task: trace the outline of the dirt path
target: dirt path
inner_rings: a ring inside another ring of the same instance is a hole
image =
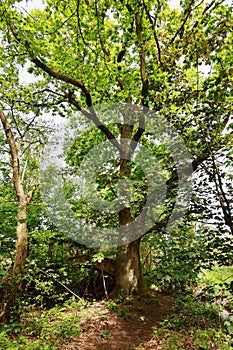
[[[82,333],[79,337],[73,338],[71,342],[62,344],[58,349],[61,350],[128,350],[136,349],[139,344],[150,340],[153,332],[153,327],[166,317],[166,314],[171,310],[172,298],[169,296],[163,295],[159,295],[154,299],[144,299],[131,301],[127,308],[127,304],[122,311],[124,318],[120,316],[115,312],[109,310],[105,303],[94,303],[90,308],[86,309],[86,318],[85,316],[85,312],[79,325],[82,329]],[[94,316],[90,316],[91,312]]]

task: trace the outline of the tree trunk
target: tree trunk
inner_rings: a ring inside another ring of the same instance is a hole
[[[28,245],[27,240],[27,222],[26,224],[27,216],[27,201],[25,197],[23,201],[23,202],[19,207],[17,221],[17,233],[16,252],[13,270],[14,275],[18,273],[22,274],[23,272],[26,261],[27,253],[27,249]]]
[[[19,303],[21,291],[21,285],[27,254],[27,206],[31,199],[35,189],[35,185],[26,195],[23,186],[23,179],[21,178],[20,171],[19,146],[17,144],[9,123],[2,109],[0,107],[0,120],[1,120],[9,147],[11,156],[13,175],[13,183],[18,200],[17,230],[16,228],[17,236],[16,251],[13,269],[11,274],[4,279],[4,294],[3,298],[4,304],[4,309],[1,317],[4,324],[7,324],[19,321],[19,309],[20,303]]]
[[[27,236],[27,226],[26,222],[27,216],[26,207],[27,203],[25,198],[25,203],[19,206],[19,209],[17,219],[17,237],[15,259],[12,274],[5,279],[4,284],[4,295],[3,300],[4,304],[4,309],[3,313],[2,320],[4,324],[9,324],[13,322],[20,322],[20,299],[22,287],[22,281],[23,273],[26,261],[27,253],[28,249]]]
[[[126,245],[118,248],[116,259],[115,284],[114,289],[111,296],[116,296],[121,293],[124,294],[129,294],[133,293],[140,294],[144,292],[144,282],[142,274],[142,268],[140,258],[140,239],[137,240]]]
[[[141,294],[144,290],[144,283],[140,258],[140,244],[141,240],[140,238],[124,245],[124,236],[120,233],[118,241],[118,248],[116,258],[115,281],[114,289],[110,296],[114,297],[121,293],[126,294],[136,293]],[[126,113],[124,124],[121,131],[121,146],[122,150],[120,162],[120,174],[123,180],[127,178],[131,173],[129,154],[132,131],[133,127],[127,122],[130,117],[129,113]],[[134,220],[130,208],[126,207],[119,211],[119,226],[124,227]],[[124,184],[120,189],[120,196],[127,196],[127,182],[125,188]],[[130,241],[129,237],[125,237],[129,241]]]

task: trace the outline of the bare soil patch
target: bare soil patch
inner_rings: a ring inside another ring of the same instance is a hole
[[[128,313],[122,317],[117,314],[120,312],[110,311],[106,303],[97,302],[92,305],[86,311],[86,317],[84,311],[79,326],[82,330],[82,334],[78,337],[73,338],[69,343],[63,343],[57,349],[64,350],[130,350],[134,349],[142,343],[150,341],[153,332],[153,328],[172,310],[172,300],[171,296],[159,294],[153,298],[135,299],[126,304],[128,308]],[[122,303],[119,307],[125,307]]]

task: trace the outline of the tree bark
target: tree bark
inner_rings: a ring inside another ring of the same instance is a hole
[[[15,259],[13,269],[11,275],[6,278],[4,282],[4,309],[3,313],[2,320],[4,324],[8,324],[12,322],[18,322],[20,319],[20,306],[21,286],[21,282],[26,261],[27,253],[28,249],[27,236],[27,227],[26,220],[27,216],[26,209],[26,203],[23,207],[19,207],[17,219],[17,237]]]
[[[10,125],[2,109],[0,107],[0,119],[2,123],[10,151],[13,174],[13,183],[18,201],[17,227],[16,231],[17,237],[15,259],[11,275],[7,276],[4,281],[4,294],[3,298],[4,302],[4,309],[1,317],[4,324],[8,324],[14,321],[15,322],[19,321],[20,316],[19,313],[19,308],[20,304],[19,302],[21,291],[21,282],[26,261],[28,249],[27,236],[27,206],[32,197],[35,187],[25,195],[25,193],[20,173],[19,151],[15,139],[14,134],[12,133]]]
[[[140,239],[132,242],[126,245],[119,247],[117,253],[116,260],[115,283],[114,289],[110,296],[116,296],[119,294],[131,294],[133,293],[138,294],[142,294],[145,289],[140,258]]]
[[[129,237],[124,237],[120,232],[116,257],[115,282],[114,289],[110,296],[114,297],[120,294],[142,293],[144,290],[144,283],[140,258],[140,246],[141,238],[126,244],[123,244],[125,238],[130,241]],[[124,124],[121,130],[121,147],[120,170],[120,176],[124,181],[131,173],[130,159],[129,158],[133,127],[130,122],[130,113],[127,112],[124,118]],[[119,211],[119,227],[125,227],[134,220],[130,207],[125,207]],[[120,189],[120,196],[124,197],[126,194],[126,187],[123,185]]]
[[[16,252],[13,270],[13,273],[23,273],[24,267],[26,262],[27,254],[28,243],[27,242],[27,222],[26,224],[27,216],[27,203],[25,199],[23,205],[20,205],[19,207],[17,219],[17,237],[16,248]]]

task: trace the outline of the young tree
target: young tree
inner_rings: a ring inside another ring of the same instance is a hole
[[[126,117],[120,124],[117,132],[99,120],[94,107],[98,104],[108,102],[123,102],[152,109],[166,118],[182,137],[192,157],[192,163],[194,170],[209,156],[209,148],[203,140],[208,139],[214,152],[232,141],[222,132],[230,117],[230,99],[232,94],[231,57],[228,50],[232,45],[232,34],[230,30],[232,23],[232,8],[217,0],[211,2],[181,1],[182,10],[170,9],[166,1],[111,1],[54,1],[47,0],[43,11],[34,10],[29,14],[17,10],[16,2],[2,1],[1,6],[1,30],[9,57],[15,57],[14,64],[24,66],[26,62],[31,61],[29,71],[33,74],[41,77],[41,100],[44,92],[50,98],[58,97],[65,103],[64,108],[69,105],[73,111],[78,111],[94,124],[121,153],[120,161],[120,176],[129,176],[132,170],[126,156],[132,143],[124,141],[148,142],[150,136],[145,131],[143,118],[139,118],[137,125],[132,125]],[[115,287],[114,293],[123,292],[139,292],[143,290],[143,283],[140,259],[140,237],[134,241],[119,247],[116,254]],[[167,162],[168,156],[160,150],[159,155],[167,164],[168,179],[166,205],[164,211],[148,232],[160,227],[165,228],[171,214],[177,194],[177,173],[176,164]],[[119,211],[119,227],[126,227],[135,217],[131,209],[127,207]],[[200,73],[203,66],[209,75]],[[116,139],[120,132],[120,140]]]
[[[23,177],[24,172],[20,172],[20,164],[19,151],[20,153],[19,145],[16,141],[10,125],[8,120],[1,107],[0,114],[0,118],[5,134],[7,142],[9,146],[9,151],[11,158],[11,163],[13,175],[13,183],[16,194],[18,201],[17,228],[17,238],[15,258],[12,274],[13,277],[12,280],[7,287],[7,302],[5,307],[4,314],[3,318],[5,323],[9,322],[11,318],[12,306],[15,306],[15,300],[20,289],[19,282],[16,282],[20,275],[22,275],[26,261],[27,253],[27,207],[32,197],[35,187],[33,187],[30,191],[26,192],[23,183],[24,180]],[[12,282],[15,278],[15,283]]]
[[[28,219],[28,207],[38,186],[38,163],[40,151],[46,141],[45,122],[38,120],[36,108],[37,102],[33,101],[31,111],[27,108],[27,88],[20,86],[18,78],[18,72],[12,68],[11,82],[3,81],[1,85],[2,89],[1,97],[0,116],[1,126],[0,162],[3,167],[4,173],[1,182],[7,188],[9,193],[6,199],[10,199],[11,203],[14,208],[13,218],[15,219],[16,233],[16,248],[12,270],[5,279],[4,284],[4,308],[2,318],[4,323],[9,323],[14,318],[19,318],[19,300],[21,292],[21,281],[23,276],[28,250],[27,232],[28,222],[32,222],[33,218]],[[11,219],[11,230],[14,225],[14,220]],[[3,78],[5,71],[3,67],[2,73]],[[10,85],[13,82],[17,84],[14,86]],[[13,96],[16,101],[11,101]],[[4,183],[7,177],[8,183]],[[2,231],[3,237],[5,230]]]

